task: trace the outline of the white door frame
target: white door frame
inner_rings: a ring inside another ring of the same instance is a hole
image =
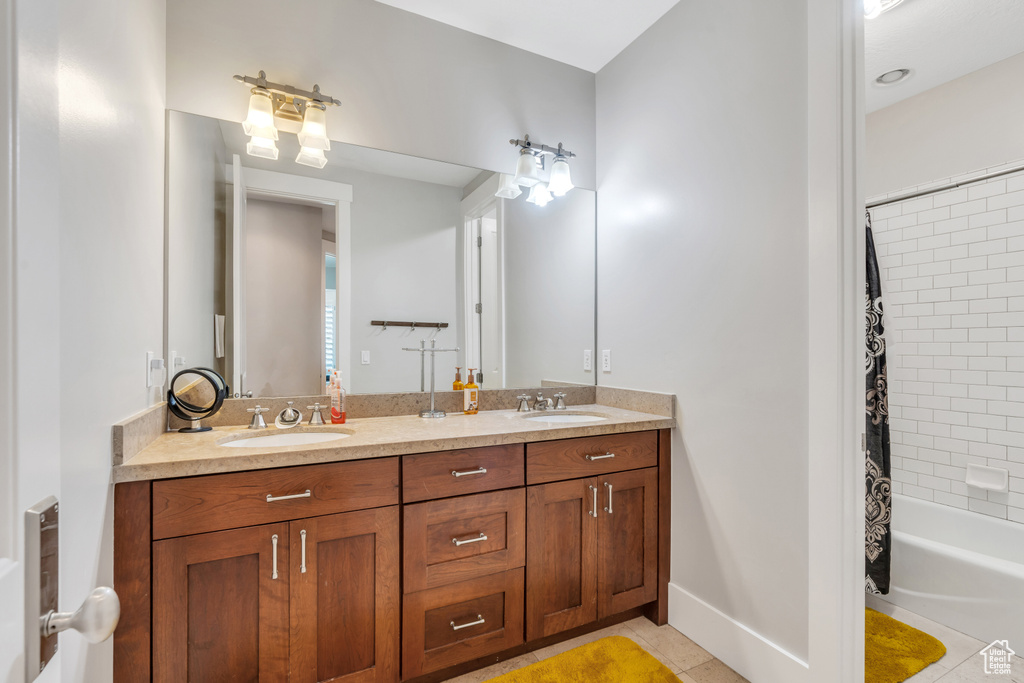
[[[471,221],[478,221],[494,207],[497,221],[497,248],[498,310],[496,314],[500,323],[500,365],[502,369],[502,387],[506,385],[505,379],[506,353],[504,314],[505,304],[504,269],[504,200],[494,196],[500,185],[500,174],[495,173],[461,201],[463,254],[461,286],[463,290],[462,331],[465,365],[479,354],[480,334],[478,328],[475,332],[473,323],[477,320],[473,293],[478,287],[479,283],[475,276],[473,266],[473,254],[476,247]]]
[[[249,168],[244,168],[246,197],[321,207],[333,207],[335,216],[336,257],[337,261],[336,344],[336,367],[351,381],[352,344],[351,339],[351,271],[351,206],[353,199],[353,189],[351,185],[315,178]],[[240,283],[236,282],[232,285],[238,287]],[[244,391],[240,385],[238,391]]]
[[[864,319],[865,243],[859,164],[864,149],[863,8],[860,0],[808,1],[808,204],[809,352],[808,363],[809,601],[808,681],[832,681],[836,683],[861,683],[864,679],[864,456],[859,447],[864,425]]]

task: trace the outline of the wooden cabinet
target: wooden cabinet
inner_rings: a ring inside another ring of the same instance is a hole
[[[657,467],[528,487],[527,529],[526,637],[532,640],[559,633],[655,600],[658,596],[658,484]]]
[[[394,683],[400,680],[435,681],[526,650],[532,642],[570,637],[644,612],[659,625],[667,621],[669,477],[669,431],[607,435],[118,485],[115,490],[115,585],[126,611],[115,637],[114,683],[211,683],[215,682]]]

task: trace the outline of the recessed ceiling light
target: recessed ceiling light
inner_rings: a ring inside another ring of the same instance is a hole
[[[906,79],[911,73],[911,69],[901,68],[883,73],[875,79],[875,83],[882,86],[888,86],[896,84]]]

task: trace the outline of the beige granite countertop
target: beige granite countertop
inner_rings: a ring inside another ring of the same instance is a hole
[[[113,482],[149,480],[371,458],[454,449],[551,440],[675,427],[675,420],[670,417],[593,404],[574,406],[568,411],[519,413],[513,410],[484,411],[474,415],[452,414],[442,419],[426,419],[410,415],[353,419],[344,424],[279,430],[271,423],[266,430],[253,431],[243,426],[214,427],[212,431],[195,434],[167,432],[122,464],[112,468]],[[318,444],[281,447],[223,448],[219,444],[243,438],[302,431],[341,432],[350,435],[344,439]],[[575,414],[599,415],[607,418],[599,422],[551,424],[525,419],[530,416]]]

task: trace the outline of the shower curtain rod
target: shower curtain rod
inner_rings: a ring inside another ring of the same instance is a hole
[[[865,208],[870,209],[885,205],[944,191],[1018,172],[1024,171],[1024,162],[1013,167],[936,187],[904,194],[868,203]]]

